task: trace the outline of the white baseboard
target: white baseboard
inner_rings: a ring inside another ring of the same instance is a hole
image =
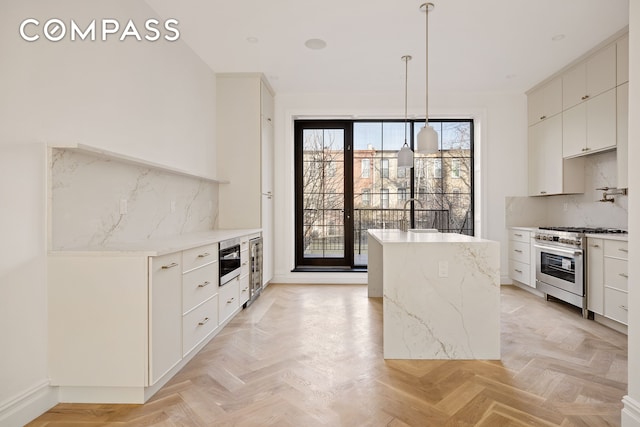
[[[627,395],[628,396],[624,396],[622,400],[624,407],[622,411],[622,427],[640,427],[640,402],[634,399]]]
[[[23,426],[39,416],[59,403],[57,387],[51,387],[48,380],[22,393],[22,394],[0,404],[0,427],[18,427]]]
[[[367,284],[367,273],[339,273],[333,272],[329,273],[317,272],[290,272],[292,273],[280,274],[275,274],[270,283],[295,284]]]

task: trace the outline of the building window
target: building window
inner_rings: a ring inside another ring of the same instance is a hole
[[[461,164],[460,159],[452,159],[451,162],[451,177],[457,179],[461,178]]]
[[[437,179],[441,179],[442,177],[442,159],[440,158],[433,158],[435,159],[431,159],[432,169],[432,178]]]
[[[389,178],[389,160],[387,159],[381,159],[381,177],[384,178]]]
[[[389,189],[385,189],[387,188],[381,190],[381,207],[384,209],[388,209],[389,207]]]
[[[398,188],[397,193],[398,201],[406,201],[407,199],[407,189],[405,188]]]
[[[398,167],[397,170],[397,177],[400,178],[405,178],[406,176],[406,172],[408,168],[400,167]]]
[[[371,165],[370,163],[370,159],[366,158],[365,159],[361,159],[361,177],[364,178],[369,178],[370,176],[370,169]]]
[[[371,195],[370,189],[363,189],[362,192],[362,205],[365,206],[370,206],[371,204],[370,194]]]

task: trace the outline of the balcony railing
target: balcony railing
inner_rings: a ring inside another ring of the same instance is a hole
[[[395,208],[384,209],[376,208],[355,208],[354,213],[354,255],[360,259],[367,259],[361,256],[368,254],[368,229],[376,229],[385,228],[389,229],[400,228],[400,222],[407,211]],[[342,256],[345,250],[342,224],[328,224],[309,224],[309,233],[305,237],[305,254],[311,255],[316,254],[327,257],[336,256]],[[463,215],[453,215],[451,211],[446,209],[423,209],[417,208],[414,215],[415,219],[415,228],[435,228],[442,232],[451,232],[471,235],[473,233],[470,212]],[[342,209],[325,209],[324,214],[325,218],[342,218]]]

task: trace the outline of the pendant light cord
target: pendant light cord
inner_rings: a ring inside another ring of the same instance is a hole
[[[425,61],[426,66],[425,73],[425,95],[426,93],[425,102],[425,127],[429,126],[428,125],[428,110],[429,90],[428,85],[429,63],[428,52],[429,48],[428,37],[429,32],[428,29],[428,19],[429,9],[430,3],[424,3],[425,10],[425,14],[426,18],[425,19],[426,23],[425,27],[426,29],[425,34],[426,32],[425,39],[426,43],[425,44],[426,47],[425,52]]]
[[[412,56],[406,55],[401,58],[405,61],[405,103],[404,108],[405,106],[404,113],[405,118],[404,129],[404,144],[408,146],[407,141],[407,128],[408,94],[408,61],[412,59]]]

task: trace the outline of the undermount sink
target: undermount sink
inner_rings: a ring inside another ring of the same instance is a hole
[[[411,229],[407,230],[410,232],[417,233],[437,233],[439,232],[438,229],[430,228],[428,229]]]

